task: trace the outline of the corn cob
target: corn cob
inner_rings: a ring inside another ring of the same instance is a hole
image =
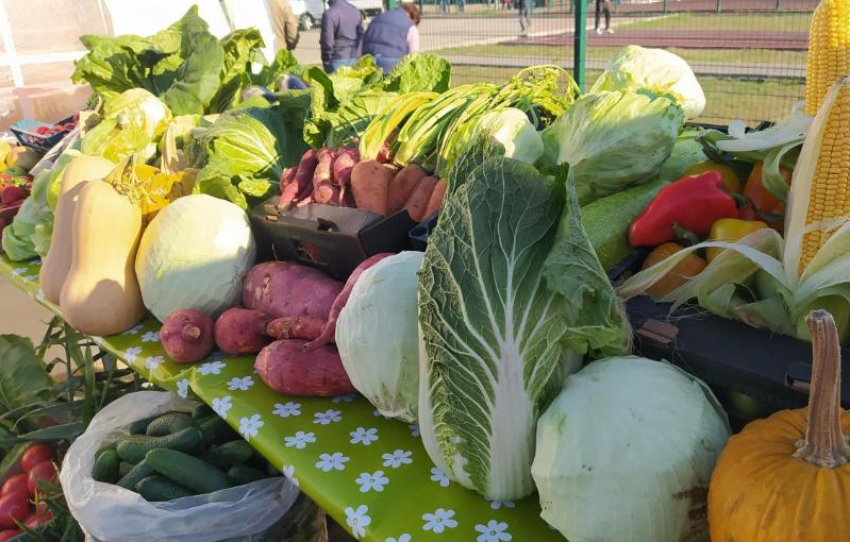
[[[806,113],[812,116],[816,114],[826,94],[838,78],[850,74],[850,0],[821,0],[813,14],[810,29],[806,82]]]
[[[806,144],[812,149],[804,149],[803,153],[816,153],[811,158],[815,160],[808,191],[808,199],[804,225],[809,226],[816,223],[824,225],[833,218],[850,217],[850,77],[843,77],[836,83],[837,89],[834,101],[825,100],[819,115],[823,117],[823,130],[809,135],[816,140]],[[798,272],[801,275],[817,253],[832,235],[830,229],[817,229],[803,233],[801,245]]]

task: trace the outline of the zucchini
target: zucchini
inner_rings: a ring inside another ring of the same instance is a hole
[[[253,457],[253,450],[249,444],[243,440],[236,440],[224,444],[220,446],[209,449],[202,457],[203,460],[214,466],[225,470],[235,465],[247,463]]]
[[[137,492],[145,499],[151,502],[161,502],[194,495],[192,491],[162,476],[152,475],[141,480],[136,487]]]
[[[203,436],[200,430],[194,427],[190,427],[170,435],[157,437],[142,435],[130,435],[118,444],[117,450],[119,458],[127,462],[136,463],[144,459],[148,452],[154,449],[166,448],[189,452],[198,452],[203,444]]]
[[[154,470],[175,482],[193,490],[200,494],[210,493],[228,488],[230,484],[225,473],[200,459],[176,450],[162,448],[151,450],[146,457],[146,461]]]
[[[129,431],[131,435],[144,435],[146,431],[149,424],[153,421],[158,418],[158,416],[155,416],[136,421],[129,425]]]
[[[159,417],[150,423],[146,430],[146,435],[151,436],[163,436],[175,433],[195,425],[189,415],[177,412],[172,412]]]
[[[198,404],[193,410],[191,415],[193,420],[200,420],[216,414],[210,407],[205,404]]]
[[[228,469],[227,476],[233,486],[243,485],[267,478],[267,476],[262,472],[252,467],[244,465],[236,465]]]
[[[118,480],[119,464],[119,459],[116,450],[107,449],[101,452],[97,456],[92,469],[92,477],[95,481],[113,484]]]
[[[203,440],[206,446],[216,445],[221,444],[242,438],[221,418],[216,416],[199,424],[199,428],[203,434]]]
[[[117,485],[129,490],[135,490],[138,483],[149,476],[154,475],[156,471],[149,466],[145,460],[142,460],[135,466],[117,482]]]

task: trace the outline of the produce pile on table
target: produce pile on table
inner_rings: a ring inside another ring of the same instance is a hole
[[[675,541],[707,538],[707,493],[715,464],[731,432],[725,413],[706,384],[668,363],[631,356],[631,330],[621,302],[642,292],[676,304],[696,299],[709,312],[808,339],[805,316],[822,307],[834,314],[840,335],[850,332],[846,268],[848,147],[839,143],[850,98],[850,79],[842,78],[807,105],[777,126],[753,132],[734,122],[726,133],[684,124],[700,115],[706,97],[688,64],[672,53],[632,46],[618,53],[590,91],[583,94],[564,70],[550,66],[528,67],[504,83],[451,86],[451,66],[435,54],[411,54],[385,77],[370,56],[333,74],[297,65],[287,52],[255,69],[263,42],[255,31],[238,31],[218,41],[192,9],[179,23],[151,37],[83,38],[91,52],[78,62],[74,80],[90,82],[102,103],[82,119],[79,137],[69,138],[51,166],[39,172],[15,222],[3,232],[3,249],[13,261],[42,255],[41,288],[74,328],[93,337],[121,333],[151,312],[162,324],[160,339],[171,361],[190,364],[207,358],[215,347],[231,355],[256,355],[255,371],[270,388],[286,395],[332,396],[359,391],[385,416],[417,423],[432,463],[460,484],[495,500],[520,499],[538,490],[543,518],[570,540]],[[343,206],[365,223],[406,215],[410,225],[427,224],[429,232],[424,253],[408,242],[388,253],[365,242],[367,227],[357,231],[359,265],[349,274],[321,270],[322,251],[294,237],[298,261],[257,257],[271,252],[251,211],[261,208],[268,223],[290,218],[307,208],[325,239],[337,239],[340,227],[326,214]],[[607,273],[637,255],[644,268],[615,289]],[[114,473],[124,443],[98,458]]]

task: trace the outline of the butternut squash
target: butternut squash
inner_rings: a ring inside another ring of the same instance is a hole
[[[66,168],[61,179],[50,246],[40,271],[39,279],[41,288],[48,300],[54,303],[59,303],[62,288],[71,264],[71,239],[70,235],[71,225],[80,190],[85,182],[100,179],[107,175],[115,166],[112,162],[97,156],[82,155],[71,161]]]
[[[144,316],[145,310],[134,268],[136,251],[142,228],[141,210],[126,197],[120,194],[108,182],[92,181],[85,184],[80,192],[74,212],[71,229],[72,257],[70,269],[60,295],[60,307],[67,322],[85,335],[103,336],[119,333],[133,326]]]

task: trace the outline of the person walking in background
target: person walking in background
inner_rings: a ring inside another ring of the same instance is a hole
[[[603,32],[599,25],[600,21],[600,17],[604,12],[605,24],[605,32],[612,35],[614,32],[610,27],[611,15],[610,4],[610,0],[595,0],[595,30],[597,34],[602,34]]]
[[[400,7],[386,12],[379,15],[372,20],[364,34],[362,52],[373,55],[377,64],[386,73],[392,70],[404,55],[420,51],[420,35],[417,27],[421,20],[421,13],[418,7],[412,3],[403,3]]]
[[[458,0],[458,11],[459,13],[463,13],[465,10],[465,1],[467,0]]]
[[[449,14],[450,12],[450,0],[441,0],[440,4],[441,6],[441,13],[445,14]]]
[[[320,46],[322,63],[326,72],[331,73],[344,66],[350,66],[356,63],[360,55],[360,50],[363,33],[363,17],[359,10],[346,0],[329,0],[329,8],[323,13],[321,21]]]
[[[519,19],[521,30],[520,37],[526,37],[527,35],[528,27],[530,29],[531,21],[529,5],[532,0],[517,0],[517,5],[519,13]]]
[[[298,27],[298,21],[288,0],[268,0],[271,21],[276,40],[276,49],[286,49],[292,52],[296,47],[300,37]]]

